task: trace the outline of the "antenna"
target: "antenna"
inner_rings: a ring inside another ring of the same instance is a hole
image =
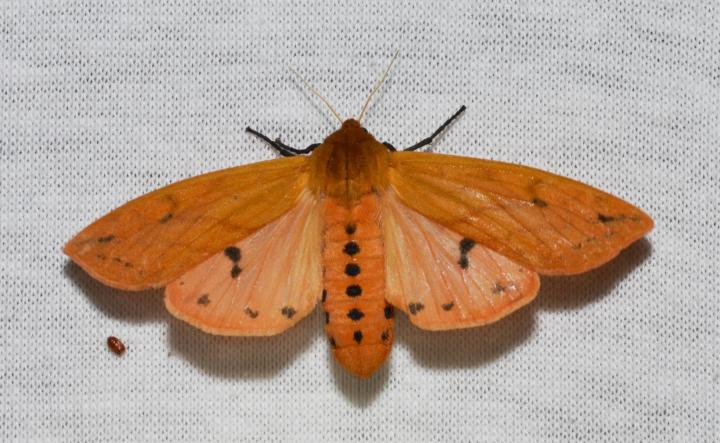
[[[295,70],[291,66],[289,69],[296,75],[297,75],[309,90],[313,93],[326,105],[342,125],[343,120],[338,113],[329,102],[328,100],[327,100]]]
[[[383,76],[381,78],[371,91],[365,102],[361,112],[357,120],[359,123],[362,119],[366,111],[372,97],[379,89],[382,86],[386,79],[390,70],[394,63],[399,53],[399,50],[397,50],[392,59],[390,63],[384,72]]]

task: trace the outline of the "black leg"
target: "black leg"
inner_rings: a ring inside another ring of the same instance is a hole
[[[463,112],[466,110],[466,106],[464,105],[454,114],[446,121],[429,137],[422,140],[416,144],[408,148],[404,149],[404,151],[414,151],[431,143],[435,137],[436,137]]]
[[[277,150],[281,155],[286,156],[292,156],[311,153],[319,144],[310,144],[307,148],[303,149],[299,149],[293,148],[281,142],[279,138],[274,141],[269,138],[263,134],[249,127],[246,127],[246,131],[260,138],[267,143]]]
[[[388,142],[383,142],[383,143],[388,149],[388,150],[393,152],[397,150],[393,145]]]

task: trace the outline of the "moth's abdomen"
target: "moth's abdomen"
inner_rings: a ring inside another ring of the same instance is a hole
[[[390,351],[393,337],[392,326],[394,309],[385,302],[385,272],[383,240],[380,225],[380,210],[377,197],[373,194],[366,194],[353,207],[347,207],[337,199],[327,198],[324,206],[325,226],[323,259],[324,263],[324,281],[323,306],[326,313],[326,330],[336,358],[348,370],[359,377],[367,378],[385,361]]]

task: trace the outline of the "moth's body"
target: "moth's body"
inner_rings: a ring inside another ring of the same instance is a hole
[[[424,329],[439,330],[472,327],[496,321],[533,300],[539,288],[539,274],[577,274],[602,265],[652,228],[652,220],[641,210],[617,198],[581,183],[531,168],[484,160],[414,152],[393,152],[373,138],[356,120],[346,121],[307,157],[298,156],[222,170],[179,182],[137,198],[91,224],[65,245],[65,252],[94,277],[108,285],[129,291],[165,286],[165,305],[173,315],[207,332],[224,335],[274,335],[286,330],[311,312],[321,299],[327,320],[326,329],[337,360],[354,375],[367,378],[387,359],[393,339],[393,307],[406,313],[413,324]]]
[[[336,357],[343,366],[358,376],[368,377],[385,361],[390,351],[392,342],[393,308],[385,300],[385,266],[379,195],[387,184],[388,150],[364,130],[356,120],[347,120],[341,129],[330,136],[314,151],[310,160],[311,178],[310,189],[323,201],[324,239],[323,251],[324,285],[322,304],[326,315],[326,329]]]

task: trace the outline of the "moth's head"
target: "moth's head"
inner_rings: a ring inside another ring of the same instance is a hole
[[[354,119],[347,119],[342,124],[340,128],[329,136],[325,141],[325,142],[338,147],[353,148],[357,148],[364,145],[378,143],[376,139],[362,126],[358,120]]]

